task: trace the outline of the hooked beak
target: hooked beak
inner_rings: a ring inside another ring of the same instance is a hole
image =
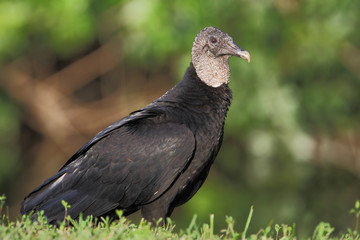
[[[250,53],[245,50],[241,49],[243,50],[239,50],[235,56],[237,56],[246,60],[250,63],[251,58]]]
[[[221,53],[218,55],[227,55],[236,56],[242,58],[246,60],[250,63],[251,58],[250,53],[240,47],[232,41],[229,41],[222,49]]]

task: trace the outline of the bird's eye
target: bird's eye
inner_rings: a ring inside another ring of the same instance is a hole
[[[218,40],[214,37],[211,37],[210,40],[212,44],[213,42],[213,44],[217,43]]]

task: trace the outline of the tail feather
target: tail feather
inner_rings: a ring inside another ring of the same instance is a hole
[[[82,212],[84,217],[91,215],[98,217],[109,211],[110,211],[119,206],[118,202],[112,202],[103,198],[98,198],[95,196],[102,196],[102,191],[92,194],[88,194],[92,192],[89,190],[87,185],[73,189],[69,187],[70,177],[66,177],[66,172],[51,181],[46,181],[43,185],[36,189],[24,199],[22,203],[21,212],[23,214],[28,214],[33,210],[32,220],[36,220],[38,212],[43,210],[46,217],[49,223],[56,224],[60,221],[63,221],[65,216],[65,209],[61,201],[63,200],[71,206],[67,211],[68,215],[75,219],[79,217]]]
[[[62,199],[66,202],[71,206],[72,203],[76,201],[77,195],[78,195],[76,190],[71,190],[61,194],[61,195],[46,202],[37,208],[37,212],[43,210],[46,216],[49,223],[56,223],[59,221],[63,221],[65,216],[65,208],[62,204]],[[76,215],[70,217],[76,218],[78,216]]]
[[[61,185],[61,181],[65,178],[66,173],[62,174],[56,178],[52,179],[54,181],[46,181],[26,197],[22,203],[21,213],[23,214],[27,214],[31,211],[36,209],[43,204],[48,201],[51,201],[52,199],[57,197],[63,190]]]
[[[35,220],[37,217],[37,212],[42,211],[42,209],[47,217],[49,222],[62,221],[64,217],[65,211],[64,207],[61,202],[62,199],[71,205],[77,203],[81,199],[81,195],[78,191],[71,188],[72,185],[78,181],[79,176],[69,176],[64,170],[59,172],[52,177],[47,180],[27,196],[24,200],[21,205],[21,214],[28,214],[33,211],[32,219]],[[74,217],[79,216],[75,214]]]

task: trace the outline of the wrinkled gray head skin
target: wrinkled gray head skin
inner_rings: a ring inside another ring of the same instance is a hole
[[[236,56],[245,59],[250,63],[250,54],[246,51],[235,44],[232,38],[226,33],[215,27],[206,27],[199,32],[193,43],[192,52],[192,62],[199,77],[203,82],[212,87],[218,87],[223,84],[228,84],[230,80],[230,72],[228,60],[232,56]]]

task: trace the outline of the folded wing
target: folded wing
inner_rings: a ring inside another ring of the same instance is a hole
[[[141,205],[149,203],[163,194],[174,182],[181,172],[185,170],[194,153],[196,142],[193,134],[185,125],[177,123],[160,123],[147,119],[142,119],[138,121],[130,121],[115,128],[108,130],[104,136],[96,135],[97,139],[78,152],[60,171],[46,181],[26,197],[22,205],[22,213],[44,210],[49,222],[61,221],[64,217],[64,208],[61,204],[61,200],[64,200],[72,206],[67,213],[76,219],[81,212],[85,215],[100,216],[116,208],[120,208],[130,212],[138,209]]]

